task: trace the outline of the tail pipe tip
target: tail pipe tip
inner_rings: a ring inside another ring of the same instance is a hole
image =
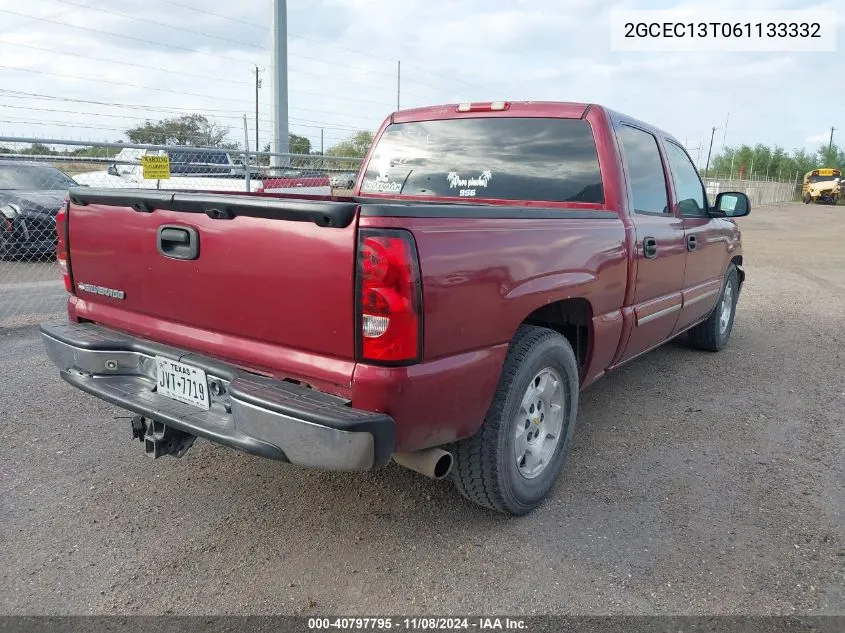
[[[447,451],[437,448],[431,448],[418,451],[401,453],[395,453],[392,458],[397,464],[411,470],[419,473],[436,480],[441,480],[448,476],[452,468],[454,460],[453,455]]]

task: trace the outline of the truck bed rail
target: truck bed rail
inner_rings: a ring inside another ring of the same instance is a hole
[[[355,216],[357,203],[326,200],[295,200],[257,195],[239,195],[183,191],[168,191],[137,189],[106,189],[83,187],[75,187],[70,190],[70,199],[73,204],[84,206],[91,204],[132,208],[138,212],[151,213],[157,210],[167,210],[190,213],[204,214],[213,219],[227,220],[238,216],[308,222],[312,222],[323,227],[343,228],[349,226]]]

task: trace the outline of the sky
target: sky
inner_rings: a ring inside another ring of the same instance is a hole
[[[744,0],[742,8],[777,9],[828,7],[837,22],[837,53],[612,53],[608,12],[614,8],[636,9],[737,7],[736,1],[710,0],[704,2],[555,0],[288,0],[288,49],[290,132],[309,137],[318,151],[322,129],[325,149],[360,129],[374,130],[397,106],[397,60],[401,60],[401,108],[466,101],[517,100],[582,101],[600,103],[663,128],[686,143],[694,159],[700,145],[705,153],[715,125],[714,154],[726,142],[728,146],[761,143],[813,150],[828,140],[831,126],[839,128],[834,139],[845,145],[845,0],[809,4],[782,0]],[[244,142],[243,115],[247,115],[251,147],[255,137],[255,65],[260,68],[258,143],[269,142],[272,132],[272,0],[0,0],[0,135],[110,141],[125,139],[124,130],[149,118],[154,120],[196,111],[231,129],[230,139]]]

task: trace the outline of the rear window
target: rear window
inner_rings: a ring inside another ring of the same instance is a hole
[[[603,191],[594,136],[589,123],[583,120],[530,118],[476,118],[394,124],[387,128],[378,142],[363,179],[361,193],[535,201],[603,203]]]

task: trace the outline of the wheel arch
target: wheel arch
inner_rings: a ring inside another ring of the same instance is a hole
[[[730,263],[736,267],[738,273],[739,279],[739,284],[741,288],[744,283],[745,279],[745,272],[743,268],[743,255],[737,255],[732,258]]]
[[[552,329],[565,337],[571,346],[577,360],[580,380],[584,381],[592,354],[593,334],[593,308],[589,300],[581,297],[564,299],[548,303],[535,309],[519,323],[518,327],[525,325],[533,325]]]

